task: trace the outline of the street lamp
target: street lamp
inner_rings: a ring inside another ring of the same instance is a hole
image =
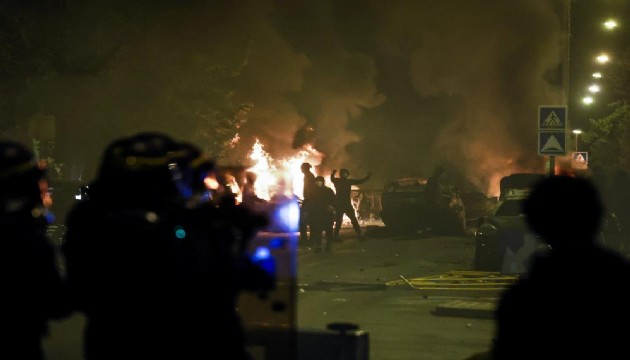
[[[583,97],[582,101],[585,105],[589,105],[593,103],[594,101],[594,99],[590,96],[586,96],[584,97]]]
[[[600,91],[600,89],[599,85],[594,84],[590,86],[589,85],[588,90],[592,93],[596,93]]]
[[[575,152],[579,151],[578,150],[578,136],[583,132],[579,129],[575,129],[572,131],[575,135]]]
[[[602,64],[606,63],[610,60],[609,56],[605,53],[602,53],[596,57],[596,61]]]
[[[612,30],[617,27],[618,24],[617,23],[614,19],[610,19],[603,23],[604,27],[608,30]]]

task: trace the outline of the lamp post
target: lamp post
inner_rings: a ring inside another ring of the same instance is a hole
[[[609,30],[609,31],[614,29],[618,26],[617,22],[613,19],[609,19],[603,23],[603,25],[605,28],[605,29]]]
[[[575,152],[579,151],[578,150],[578,136],[583,132],[579,129],[575,129],[572,131],[575,135]]]

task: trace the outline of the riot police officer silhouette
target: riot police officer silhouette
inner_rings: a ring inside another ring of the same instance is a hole
[[[51,245],[45,233],[49,222],[47,210],[43,199],[47,196],[46,170],[37,164],[31,151],[20,143],[3,140],[0,144],[0,223],[3,259],[0,263],[3,299],[0,309],[0,359],[45,359],[42,344],[50,320],[63,318],[71,313],[67,302],[64,282],[56,264],[55,248]]]
[[[249,359],[244,346],[244,334],[235,305],[238,294],[246,285],[246,280],[255,282],[256,277],[244,270],[241,263],[248,263],[238,256],[242,247],[232,236],[236,224],[240,225],[248,218],[224,203],[197,196],[202,191],[203,173],[212,169],[192,145],[179,143],[165,135],[157,133],[143,133],[115,141],[104,151],[100,173],[91,186],[91,200],[77,204],[68,218],[67,235],[64,251],[67,259],[68,277],[79,310],[85,313],[87,320],[85,332],[85,353],[87,359],[143,359],[156,358],[193,359],[212,358],[220,354],[231,359]]]
[[[178,191],[171,177],[168,154],[176,149],[176,143],[166,135],[148,133],[113,141],[105,151],[97,178],[90,186],[90,200],[77,204],[68,215],[66,237],[63,250],[66,259],[68,279],[76,308],[85,314],[84,353],[86,359],[119,359],[171,357],[176,356],[176,349],[172,345],[177,334],[174,330],[177,326],[177,284],[176,280],[177,238],[171,218],[179,207]]]
[[[237,203],[233,193],[216,194],[211,198],[199,195],[206,192],[205,177],[217,172],[213,162],[192,144],[180,143],[175,160],[180,172],[185,174],[186,184],[194,201],[186,200],[186,206],[176,219],[176,227],[182,236],[179,240],[177,271],[178,292],[185,301],[179,313],[180,344],[179,359],[204,359],[221,357],[239,360],[251,359],[250,354],[246,350],[245,330],[236,308],[239,296],[244,291],[256,292],[262,295],[275,287],[275,278],[252,261],[247,251],[249,243],[260,229],[268,224],[267,216],[243,203]]]

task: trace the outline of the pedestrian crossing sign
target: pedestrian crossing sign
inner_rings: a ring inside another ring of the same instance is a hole
[[[545,132],[539,132],[538,143],[538,155],[547,155],[551,156],[562,155],[566,155],[566,137],[564,131],[549,131]]]
[[[539,106],[538,127],[539,131],[566,130],[567,116],[567,106]]]

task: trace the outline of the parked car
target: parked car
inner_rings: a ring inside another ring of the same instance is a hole
[[[518,176],[518,180],[531,180],[522,182],[513,182],[509,187],[510,180],[502,181],[500,200],[492,216],[483,216],[478,219],[477,229],[474,236],[475,243],[474,270],[500,272],[506,274],[522,274],[527,272],[532,254],[536,252],[548,249],[530,229],[526,223],[522,208],[523,204],[531,189],[531,181],[539,176]]]
[[[465,208],[457,188],[451,185],[440,186],[439,199],[435,205],[431,205],[427,198],[426,191],[427,181],[423,178],[402,178],[390,182],[384,187],[381,197],[381,219],[386,226],[399,231],[431,231],[438,234],[461,235],[465,233],[466,227],[466,219]]]

